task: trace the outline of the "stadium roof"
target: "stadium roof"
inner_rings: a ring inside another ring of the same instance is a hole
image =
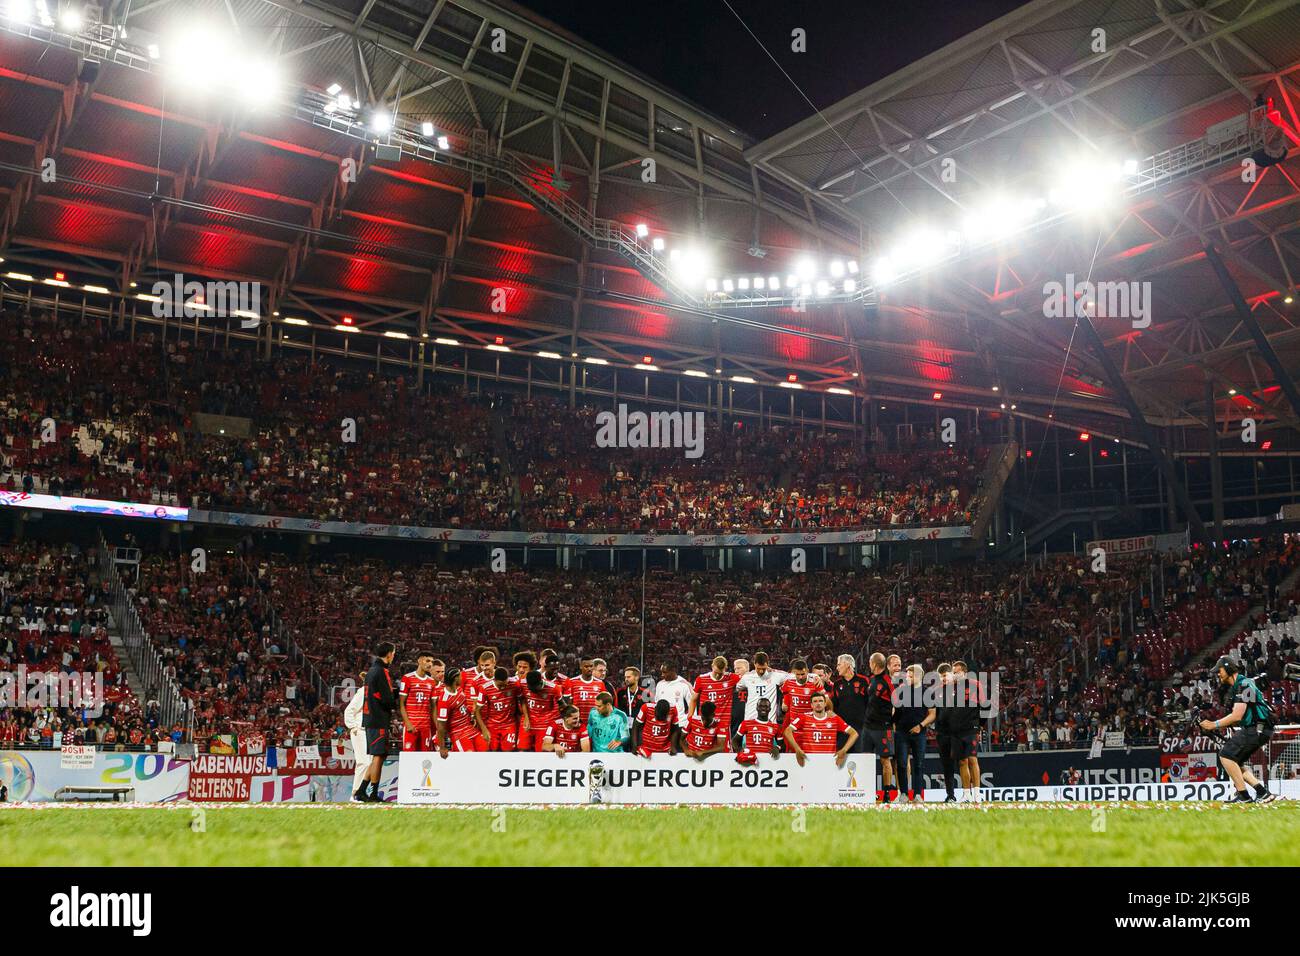
[[[802,254],[872,259],[918,223],[941,229],[976,210],[989,192],[1022,189],[1083,149],[1118,158],[1150,156],[1200,138],[1211,125],[1244,113],[1259,92],[1274,97],[1291,132],[1300,126],[1300,9],[1294,1],[1219,0],[1193,9],[1176,0],[1039,0],[759,144],[664,87],[517,6],[498,0],[139,0],[95,36],[0,19],[0,250],[10,269],[41,278],[55,268],[122,294],[173,273],[260,282],[269,292],[268,310],[310,322],[314,342],[347,340],[336,324],[410,337],[368,344],[404,356],[425,336],[487,346],[500,339],[518,352],[573,352],[631,366],[650,354],[664,371],[720,368],[774,384],[796,371],[807,385],[922,398],[940,386],[949,400],[991,407],[1008,395],[1029,410],[1123,416],[1100,367],[1066,323],[1042,318],[1043,282],[1067,274],[1152,282],[1155,322],[1140,332],[1108,319],[1097,322],[1145,411],[1161,422],[1196,421],[1209,377],[1223,402],[1277,404],[1280,396],[1204,258],[1203,241],[1213,238],[1289,370],[1300,367],[1294,310],[1281,302],[1300,268],[1295,155],[1245,184],[1235,163],[1176,178],[1136,197],[1102,223],[1081,217],[1034,230],[878,292],[876,301],[713,312],[684,305],[633,261],[589,237],[592,223],[644,224],[673,249],[707,241],[718,272],[784,272]],[[291,95],[254,112],[224,94],[229,62],[206,97],[180,90],[167,71],[200,67],[174,58],[191,31],[278,59]],[[358,121],[375,105],[450,138],[449,148],[380,159],[363,127],[343,128],[321,113],[334,83],[360,104]],[[493,154],[517,172],[511,180],[459,160]],[[48,156],[58,165],[53,183],[36,176]],[[356,163],[355,183],[338,176],[346,159]],[[657,182],[643,181],[646,158],[656,160]],[[944,159],[955,159],[956,182],[943,179]],[[1105,31],[1105,52],[1093,52],[1097,29]]]

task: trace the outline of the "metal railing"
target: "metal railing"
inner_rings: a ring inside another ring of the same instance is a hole
[[[179,724],[183,727],[186,740],[191,738],[193,730],[193,706],[185,698],[175,680],[167,674],[164,663],[145,630],[134,603],[119,575],[112,550],[100,531],[99,564],[102,580],[108,584],[111,598],[111,609],[132,667],[143,684],[146,697],[156,697],[159,704],[159,726],[169,728]]]

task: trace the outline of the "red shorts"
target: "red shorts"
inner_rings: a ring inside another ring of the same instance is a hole
[[[403,727],[402,749],[404,752],[415,751],[431,751],[436,749],[432,727],[422,727],[417,724],[414,731]]]
[[[518,729],[516,742],[517,750],[525,752],[533,750],[533,733],[531,729],[525,729],[521,723]]]
[[[531,739],[531,748],[525,747],[521,739],[519,747],[520,750],[530,749],[534,752],[544,752],[543,744],[545,739],[545,728],[537,728],[532,732]]]
[[[495,752],[513,752],[517,750],[518,744],[518,737],[517,732],[514,728],[506,729],[496,729],[489,727],[490,738],[487,750]]]
[[[666,749],[662,750],[649,751],[643,746],[636,750],[637,755],[648,758],[656,754],[666,754],[670,751]]]
[[[488,748],[487,743],[479,732],[474,732],[462,737],[453,737],[450,748],[451,752],[485,752]]]

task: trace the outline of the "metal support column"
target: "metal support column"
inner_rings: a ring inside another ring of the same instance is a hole
[[[1300,394],[1293,379],[1287,372],[1253,314],[1236,283],[1232,278],[1213,243],[1205,245],[1205,253],[1234,308],[1240,320],[1250,333],[1262,357],[1268,365],[1277,383],[1287,398],[1292,413],[1300,418]]]

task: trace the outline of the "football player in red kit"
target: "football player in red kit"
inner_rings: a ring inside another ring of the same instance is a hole
[[[515,653],[512,659],[516,673],[508,679],[520,699],[517,739],[517,747],[521,752],[534,750],[533,737],[526,720],[526,712],[523,703],[527,674],[537,669],[537,661],[535,655],[529,651]]]
[[[590,713],[594,706],[598,695],[606,690],[604,682],[594,676],[594,661],[588,657],[580,661],[580,676],[568,678],[562,685],[563,693],[578,708],[580,724],[585,727]]]
[[[678,725],[679,719],[676,707],[666,700],[660,700],[653,704],[647,703],[643,704],[635,719],[632,729],[632,750],[641,756],[648,757],[654,754],[669,753],[679,749],[681,731]]]
[[[492,682],[496,666],[496,653],[494,648],[483,646],[474,648],[474,661],[476,666],[462,672],[462,689],[471,700],[481,704],[483,689]]]
[[[489,733],[488,750],[496,752],[514,752],[518,747],[519,706],[520,690],[508,680],[508,673],[504,667],[496,667],[492,681],[483,686],[481,705]]]
[[[738,727],[736,737],[738,742],[737,763],[755,763],[759,755],[769,755],[776,756],[779,752],[778,740],[781,732],[778,724],[770,719],[771,703],[766,699],[760,699],[756,704],[757,718],[742,721]]]
[[[540,653],[541,668],[544,678],[549,682],[556,684],[561,688],[568,677],[559,671],[560,658],[558,652],[551,648],[546,648]]]
[[[521,737],[526,729],[529,733],[534,752],[542,752],[547,727],[558,719],[560,699],[563,695],[560,687],[544,679],[539,671],[531,671],[527,674],[522,696],[523,712],[521,727]]]
[[[567,752],[590,752],[591,742],[585,725],[579,721],[579,711],[575,705],[570,704],[563,707],[560,712],[560,718],[549,725],[545,732],[542,749],[548,752],[555,752],[560,758]]]
[[[731,725],[732,704],[736,686],[740,680],[740,675],[727,671],[727,659],[720,656],[713,659],[711,672],[699,675],[695,680],[692,688],[694,694],[691,717],[702,707],[703,702],[712,702],[715,706],[715,714],[718,721],[729,729]]]
[[[399,711],[403,725],[402,751],[432,751],[434,747],[434,702],[439,692],[437,679],[433,673],[433,655],[427,651],[421,651],[417,656],[416,670],[406,674],[400,679],[398,687]]]
[[[808,712],[813,694],[823,690],[818,681],[809,675],[808,666],[804,659],[796,659],[790,665],[791,679],[786,680],[781,686],[780,691],[782,695],[782,734],[794,718]]]
[[[713,754],[727,750],[729,745],[729,724],[724,723],[716,717],[716,705],[709,700],[700,705],[698,714],[690,719],[683,740],[683,752],[686,756],[701,759]]]
[[[452,749],[458,752],[482,752],[487,750],[489,733],[478,706],[461,690],[461,670],[453,668],[447,672],[442,695],[437,709],[437,741],[440,754],[444,759]]]
[[[843,766],[849,752],[858,739],[858,732],[837,715],[827,710],[826,694],[820,690],[811,697],[811,711],[792,718],[783,733],[788,747],[793,751],[800,766],[804,766],[806,754],[834,754],[836,765]],[[837,749],[836,744],[840,734],[846,735],[846,741],[843,746]]]

